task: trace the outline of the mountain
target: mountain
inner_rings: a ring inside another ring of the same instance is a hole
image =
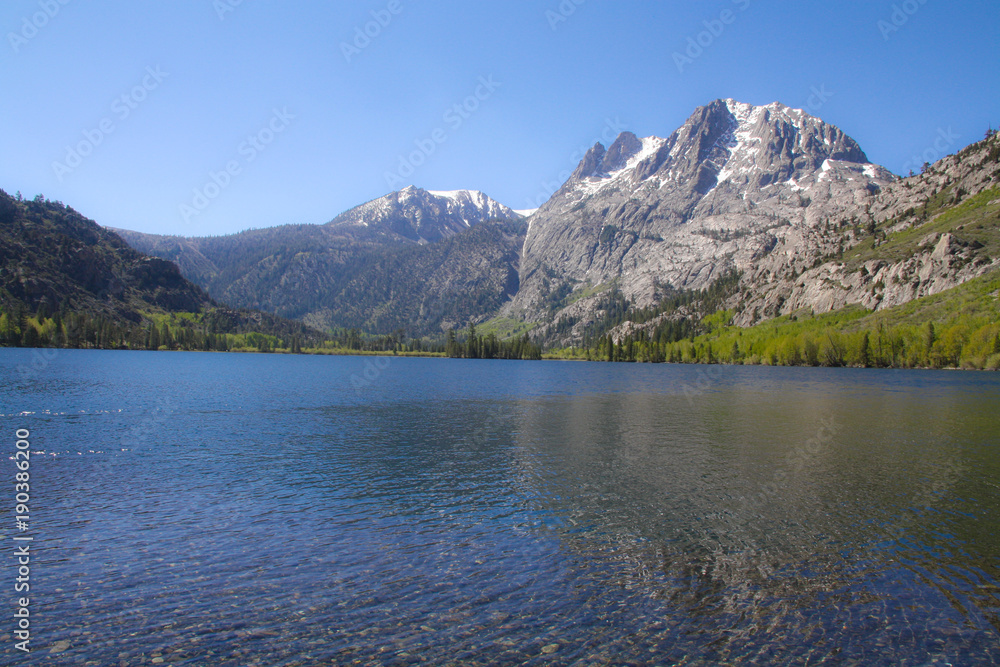
[[[543,323],[586,318],[601,293],[614,286],[631,302],[642,307],[654,304],[670,291],[704,288],[730,271],[750,271],[763,259],[787,248],[808,246],[813,231],[831,220],[862,214],[874,195],[895,179],[886,169],[870,163],[858,144],[838,128],[778,103],[757,107],[730,100],[718,100],[695,111],[685,124],[667,138],[651,137],[641,139],[626,131],[608,148],[596,143],[561,189],[531,217],[521,265],[521,291],[503,312],[510,317]],[[805,259],[788,255],[785,263]]]
[[[462,190],[443,192],[427,191],[411,185],[403,189],[354,208],[336,217],[328,226],[339,230],[362,229],[391,237],[423,244],[442,240],[488,220],[513,221],[519,219],[520,215],[478,191]]]
[[[138,249],[178,263],[184,273],[218,299],[300,320],[320,328],[353,327],[384,334],[405,327],[411,335],[439,335],[447,329],[492,320],[499,330],[528,331],[539,342],[570,346],[609,332],[616,338],[673,328],[670,336],[696,333],[709,308],[731,311],[733,324],[746,326],[806,309],[820,314],[857,306],[876,312],[946,291],[996,269],[1000,252],[990,211],[997,180],[997,139],[995,135],[929,167],[923,174],[902,180],[869,160],[858,143],[836,126],[777,102],[757,107],[726,98],[697,109],[683,125],[666,138],[621,133],[609,147],[596,143],[562,187],[539,210],[515,212],[474,191],[430,192],[412,186],[354,208],[322,226],[299,225],[252,231],[226,237],[196,239],[120,233]]]
[[[174,263],[142,254],[129,246],[123,239],[67,206],[39,196],[29,202],[0,193],[0,344],[38,346],[146,347],[149,328],[161,329],[167,321],[179,336],[178,345],[198,349],[226,349],[217,334],[255,334],[279,337],[283,340],[317,344],[324,340],[323,335],[300,324],[258,312],[234,309],[213,302],[203,290],[183,277]]]
[[[727,357],[736,337],[743,350],[733,359],[786,363],[809,358],[803,336],[811,335],[812,351],[827,349],[821,364],[864,364],[862,328],[868,327],[871,340],[878,342],[871,355],[873,365],[898,365],[995,367],[1000,351],[1000,322],[996,308],[996,284],[1000,277],[1000,137],[992,132],[987,138],[927,167],[922,174],[894,181],[872,198],[861,215],[829,220],[810,232],[806,242],[794,247],[779,246],[741,273],[730,273],[715,281],[708,290],[674,292],[653,307],[637,308],[612,287],[580,321],[548,327],[551,338],[596,341],[656,341],[645,353],[657,358],[706,360],[710,342],[719,356]],[[701,355],[681,341],[702,334]],[[853,354],[845,356],[840,334],[851,335]],[[721,337],[712,333],[728,322],[738,328]],[[946,333],[935,342],[933,324]],[[917,331],[917,324],[932,326]]]
[[[411,186],[349,210],[324,225],[292,225],[249,231],[225,237],[189,238],[150,235],[117,230],[134,248],[177,263],[186,276],[206,289],[215,298],[242,307],[259,309],[302,321],[319,328],[355,327],[384,334],[403,327],[415,335],[440,335],[446,329],[493,313],[517,291],[520,251],[526,229],[522,216],[478,191],[431,192]]]
[[[1000,202],[1000,141],[995,135],[938,161],[922,174],[893,181],[865,202],[865,211],[852,218],[829,219],[827,224],[814,228],[798,247],[786,244],[744,272],[743,283],[752,293],[743,303],[737,324],[747,325],[769,316],[785,315],[806,307],[819,313],[842,309],[853,304],[875,312],[900,306],[918,298],[938,294],[1000,268],[1000,241],[997,214]]]
[[[172,310],[195,311],[212,304],[205,292],[185,279],[175,265],[161,259],[146,256],[128,246],[120,237],[81,215],[70,207],[38,197],[31,201],[18,201],[0,190],[0,304],[7,312],[18,306],[35,311],[44,303],[50,311],[65,303],[75,310],[85,310],[117,321],[138,323],[142,318],[141,312],[152,310]]]

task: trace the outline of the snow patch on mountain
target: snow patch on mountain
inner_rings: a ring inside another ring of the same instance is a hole
[[[490,220],[512,221],[521,219],[520,215],[478,190],[428,191],[411,185],[400,190],[363,204],[340,215],[328,224],[332,226],[369,228],[382,234],[394,235],[420,244],[438,241],[480,223]]]
[[[618,168],[591,176],[580,181],[578,185],[579,192],[585,196],[590,196],[616,183],[634,172],[638,166],[656,154],[668,140],[659,137],[651,136],[641,139],[641,148],[627,159],[624,165]]]

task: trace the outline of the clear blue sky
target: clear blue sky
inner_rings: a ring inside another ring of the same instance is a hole
[[[856,138],[871,159],[898,173],[948,132],[951,151],[981,138],[988,126],[1000,124],[1000,41],[997,0],[875,0],[835,2],[740,0],[685,1],[561,0],[536,1],[368,0],[364,1],[190,0],[5,0],[0,7],[0,120],[0,188],[63,201],[102,224],[148,232],[190,235],[222,234],[283,223],[324,223],[342,211],[395,189],[386,174],[400,171],[400,157],[422,150],[403,170],[401,180],[428,189],[479,189],[513,208],[530,208],[574,168],[581,149],[610,134],[609,124],[643,135],[668,136],[698,106],[724,96],[760,105],[776,101],[811,111]],[[689,38],[705,45],[689,63],[675,60],[690,47]],[[366,27],[375,37],[343,52]],[[66,149],[79,147],[87,154],[74,158]]]

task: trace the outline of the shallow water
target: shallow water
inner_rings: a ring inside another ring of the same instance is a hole
[[[31,524],[26,534],[4,524],[0,576],[14,586],[14,535],[32,535],[31,654],[14,650],[14,619],[0,623],[2,664],[310,665],[315,664],[799,664],[993,664],[1000,655],[1000,375],[982,373],[382,359],[178,353],[0,350],[5,457],[13,454],[16,428],[31,431]]]

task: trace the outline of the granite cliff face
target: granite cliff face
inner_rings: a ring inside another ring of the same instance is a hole
[[[745,273],[742,282],[750,292],[734,322],[748,325],[762,318],[789,313],[807,307],[820,314],[856,303],[875,311],[898,306],[917,298],[940,293],[1000,267],[1000,251],[995,234],[999,225],[993,211],[1000,202],[1000,148],[996,135],[937,162],[923,174],[900,179],[886,186],[866,205],[864,213],[854,219],[833,220],[798,237],[791,237]]]
[[[702,289],[730,270],[749,272],[780,246],[801,247],[813,231],[827,221],[862,214],[872,198],[895,178],[886,170],[870,163],[857,143],[836,127],[777,103],[756,107],[731,100],[719,100],[697,110],[682,127],[667,138],[640,138],[625,132],[608,148],[595,144],[566,184],[531,217],[521,265],[521,290],[504,312],[531,321],[553,321],[561,318],[586,320],[595,298],[585,296],[613,284],[636,306],[654,305],[669,290]]]

